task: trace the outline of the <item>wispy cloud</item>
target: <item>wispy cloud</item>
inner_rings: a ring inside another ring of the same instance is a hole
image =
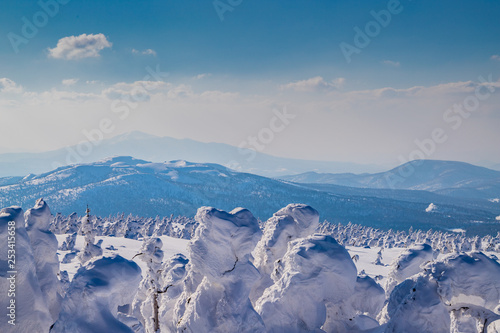
[[[318,91],[325,90],[338,89],[342,87],[345,82],[345,78],[337,78],[329,82],[325,81],[323,77],[318,76],[309,79],[297,81],[282,85],[280,87],[281,90],[292,90],[306,92]]]
[[[211,74],[209,73],[201,73],[203,74],[199,74],[193,77],[194,80],[200,80],[207,77],[211,76]]]
[[[23,92],[23,88],[10,79],[6,78],[0,78],[0,92],[4,93],[21,93]]]
[[[149,55],[155,56],[158,54],[152,49],[148,49],[141,51],[140,51],[136,49],[132,49],[132,53],[134,54]]]
[[[400,62],[393,61],[389,60],[385,60],[383,61],[382,62],[382,63],[388,66],[396,67],[400,67]]]
[[[500,55],[492,55],[490,58],[491,60],[500,61]]]
[[[49,57],[57,59],[74,60],[95,57],[100,57],[100,51],[106,48],[111,48],[112,43],[107,40],[106,36],[101,33],[99,34],[84,34],[77,36],[72,36],[61,38],[58,42],[55,48],[49,49]]]
[[[66,79],[62,80],[62,84],[66,86],[71,86],[76,84],[79,80],[80,79],[74,78],[69,78],[71,79]]]

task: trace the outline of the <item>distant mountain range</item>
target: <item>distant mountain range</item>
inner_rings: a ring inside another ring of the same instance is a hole
[[[484,200],[466,200],[424,191],[363,189],[327,184],[302,185],[245,173],[239,173],[217,164],[204,164],[176,161],[165,163],[154,163],[129,157],[115,157],[92,163],[65,166],[44,174],[19,177],[0,178],[0,207],[19,205],[27,208],[32,206],[37,198],[43,197],[53,211],[68,214],[74,212],[83,213],[88,203],[94,214],[102,216],[129,213],[145,216],[183,215],[193,216],[199,207],[206,205],[228,210],[240,206],[250,209],[258,217],[264,220],[271,216],[274,212],[290,203],[304,203],[312,206],[322,213],[321,218],[333,222],[347,223],[352,222],[384,229],[431,228],[445,230],[462,228],[472,233],[483,234],[500,231],[500,224],[495,217],[500,215],[500,204]],[[438,208],[430,212],[425,212],[431,202]]]
[[[273,177],[310,171],[327,172],[374,172],[383,170],[380,166],[328,161],[312,161],[277,157],[247,149],[241,149],[230,145],[218,143],[205,143],[187,139],[176,139],[168,137],[159,137],[139,132],[132,132],[103,140],[97,145],[89,143],[42,153],[10,153],[0,154],[0,177],[15,176],[24,176],[31,173],[38,174],[50,171],[60,166],[82,163],[91,163],[112,156],[130,156],[154,162],[163,162],[173,160],[187,160],[197,162],[220,164],[242,172],[248,172],[264,176]]]
[[[500,198],[500,171],[493,170],[461,162],[428,160],[420,160],[407,163],[385,172],[370,174],[361,174],[343,173],[339,174],[308,172],[296,175],[278,177],[284,180],[297,183],[318,184],[328,184],[358,188],[375,189],[415,190],[426,191],[457,198],[469,198],[486,200]]]

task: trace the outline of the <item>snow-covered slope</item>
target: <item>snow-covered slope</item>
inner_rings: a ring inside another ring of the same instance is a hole
[[[473,207],[462,206],[460,202],[456,204],[439,205],[437,210],[429,214],[425,211],[431,202],[409,202],[392,199],[383,199],[365,196],[329,193],[255,175],[235,172],[217,164],[200,164],[181,161],[166,163],[153,163],[128,157],[115,157],[92,163],[63,167],[48,173],[20,180],[10,185],[0,186],[0,207],[18,204],[28,208],[40,197],[44,197],[55,211],[68,215],[74,212],[82,212],[88,204],[96,215],[104,216],[119,213],[131,213],[142,216],[164,216],[175,215],[194,216],[197,208],[204,205],[216,206],[229,211],[238,206],[244,206],[258,213],[257,217],[264,220],[289,202],[303,202],[318,208],[322,213],[321,218],[331,222],[356,223],[383,228],[408,229],[410,225],[420,229],[439,228],[443,229],[460,228],[481,234],[500,229],[500,225],[494,218],[500,214],[500,210],[493,212]]]
[[[10,153],[0,154],[0,177],[13,176],[24,176],[30,173],[43,173],[55,169],[54,164],[61,165],[95,162],[109,156],[132,156],[149,161],[160,162],[179,159],[192,161],[214,163],[228,166],[243,172],[248,172],[270,177],[316,170],[320,172],[373,172],[380,171],[382,168],[372,165],[364,165],[352,163],[327,161],[312,161],[277,157],[252,150],[244,149],[221,143],[207,143],[186,139],[177,139],[169,137],[159,137],[139,132],[131,132],[100,141],[98,145],[91,144],[91,153],[87,153],[87,146],[74,146],[52,151],[40,153]],[[82,150],[86,153],[78,154]]]
[[[500,171],[493,170],[461,162],[429,160],[420,160],[407,163],[386,172],[371,174],[355,174],[349,173],[337,174],[309,172],[297,175],[279,177],[285,180],[300,183],[334,184],[338,185],[361,188],[421,190],[457,197],[464,197],[480,199],[488,199],[500,197]]]

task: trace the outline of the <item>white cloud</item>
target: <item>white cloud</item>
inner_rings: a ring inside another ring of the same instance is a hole
[[[58,59],[73,60],[92,57],[100,57],[100,51],[106,48],[110,48],[113,44],[107,40],[106,36],[101,33],[97,34],[84,34],[77,36],[72,36],[61,38],[58,42],[56,48],[48,49],[50,57]]]
[[[377,98],[391,98],[418,97],[422,96],[433,97],[431,96],[443,97],[447,95],[466,94],[474,94],[477,89],[483,87],[491,91],[494,91],[500,87],[500,81],[492,81],[491,78],[486,78],[484,82],[466,81],[451,82],[437,85],[424,87],[425,86],[418,86],[402,89],[387,87],[377,89],[361,91],[354,91],[346,93],[357,98],[364,96],[371,96]]]
[[[206,91],[200,94],[200,99],[216,103],[219,102],[227,102],[232,100],[236,100],[241,95],[238,93],[227,92],[217,91]]]
[[[500,221],[500,216],[497,216],[496,219],[498,221]]]
[[[207,77],[211,76],[211,74],[209,73],[201,73],[203,74],[199,74],[192,78],[195,80],[200,80]]]
[[[172,84],[161,81],[136,81],[132,83],[128,83],[122,82],[115,84],[108,88],[102,91],[104,96],[110,99],[120,99],[131,100],[136,102],[140,102],[149,101],[152,94],[157,93],[166,89],[170,88]]]
[[[23,90],[22,86],[18,85],[13,81],[7,78],[0,78],[0,92],[13,93],[21,93],[24,91]]]
[[[141,51],[140,51],[136,49],[132,49],[132,53],[136,54],[149,55],[155,56],[158,54],[152,49],[148,49]]]
[[[62,84],[66,86],[71,86],[75,84],[80,80],[76,78],[72,78],[70,79],[66,79],[62,80]]]
[[[490,58],[491,60],[500,61],[500,55],[492,55]]]
[[[400,62],[393,61],[389,60],[384,60],[386,61],[382,61],[383,64],[394,67],[400,67]]]
[[[326,90],[337,89],[341,88],[345,82],[345,78],[337,78],[329,82],[325,81],[322,76],[319,76],[308,79],[299,81],[292,82],[281,86],[280,87],[281,90],[292,90],[306,92]]]

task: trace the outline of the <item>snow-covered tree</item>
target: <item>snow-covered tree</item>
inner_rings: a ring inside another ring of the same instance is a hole
[[[139,286],[139,288],[132,305],[133,313],[139,320],[148,333],[154,333],[158,332],[160,327],[159,318],[159,303],[158,296],[161,291],[161,266],[163,258],[162,243],[161,238],[147,238],[144,241],[141,249],[137,256],[146,263],[147,267],[144,277]]]
[[[92,221],[89,215],[90,211],[87,207],[87,214],[82,218],[81,223],[81,228],[80,232],[84,237],[84,245],[79,254],[78,255],[80,261],[82,265],[86,264],[89,260],[95,257],[101,256],[103,252],[100,246],[94,244],[95,240],[95,232]]]

